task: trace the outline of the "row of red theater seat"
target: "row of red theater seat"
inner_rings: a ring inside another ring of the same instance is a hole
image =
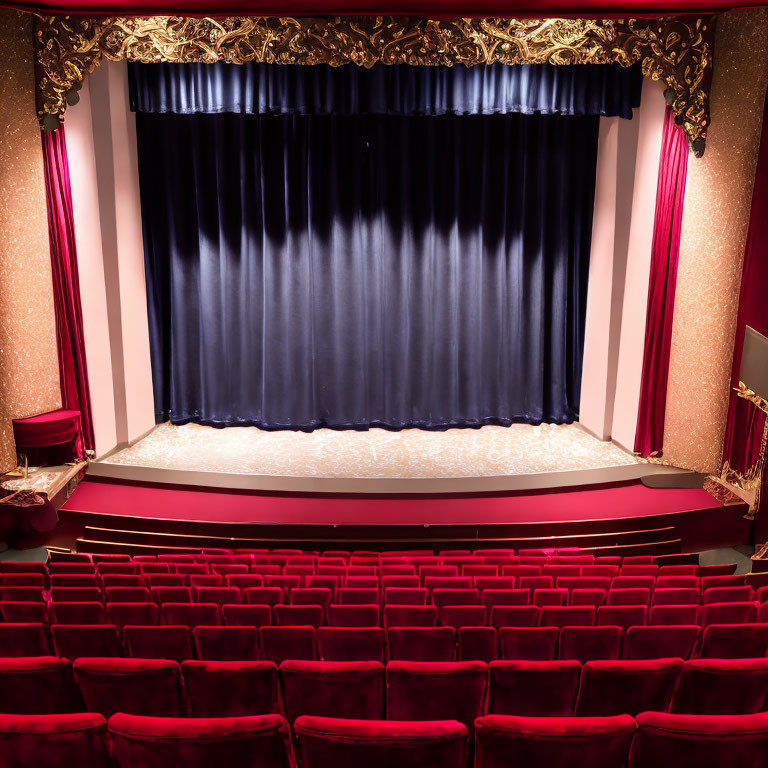
[[[76,625],[0,624],[0,656],[48,656],[54,651],[59,657],[71,659],[88,656],[214,660],[226,661],[308,659],[335,661],[379,661],[392,660],[431,661],[515,659],[530,660],[579,659],[645,659],[672,656],[676,657],[733,658],[765,655],[768,650],[768,623],[710,626],[702,629],[694,625],[573,627],[462,627],[457,631],[450,627],[394,627],[385,632],[382,628],[285,626],[273,627],[202,625],[191,628],[183,625],[128,625],[120,629],[114,625]]]
[[[469,603],[487,602],[486,593],[513,592],[516,604],[646,604],[704,604],[710,602],[767,601],[768,587],[755,588],[745,583],[745,575],[715,576],[702,579],[695,577],[655,577],[517,576],[417,576],[349,577],[343,587],[340,576],[309,576],[304,582],[300,576],[249,574],[208,575],[160,574],[50,575],[50,591],[42,574],[36,573],[0,574],[0,601],[97,601],[101,602],[154,600],[158,602],[169,601],[163,595],[179,595],[173,601],[209,601],[208,596],[218,596],[217,602],[240,602],[248,589],[263,589],[268,602],[319,603],[383,603],[440,604],[437,599],[455,593]]]
[[[302,715],[323,715],[341,718],[407,720],[454,719],[469,725],[483,714],[534,716],[603,716],[638,713],[650,709],[681,714],[714,715],[750,714],[765,711],[768,692],[768,659],[678,659],[591,661],[582,665],[578,661],[410,662],[341,662],[285,661],[278,667],[272,662],[220,662],[186,661],[85,657],[72,662],[54,657],[25,657],[0,660],[0,712],[11,714],[53,714],[89,711],[108,716],[117,713],[170,717],[209,717],[282,713],[292,722]]]
[[[367,627],[418,626],[450,626],[456,628],[468,626],[617,626],[683,624],[699,625],[768,622],[768,602],[715,602],[702,605],[690,604],[634,605],[532,605],[516,601],[517,590],[500,590],[484,595],[494,599],[488,604],[462,603],[462,596],[449,589],[446,596],[439,595],[440,606],[416,604],[388,604],[381,607],[377,603],[319,604],[270,604],[264,589],[255,588],[244,591],[246,602],[227,602],[235,596],[206,594],[209,602],[194,602],[177,593],[180,588],[157,588],[170,593],[160,601],[74,602],[40,602],[10,601],[0,602],[0,616],[5,623],[80,624],[180,624],[190,626],[218,624],[261,626],[266,625],[287,626],[291,625]]]
[[[470,755],[469,730],[464,724],[450,720],[417,722],[367,721],[305,716],[295,722],[296,751],[292,747],[288,725],[280,715],[235,718],[182,720],[117,714],[107,721],[97,713],[41,716],[0,716],[0,740],[3,744],[0,765],[16,768],[69,768],[73,765],[86,765],[90,768],[143,768],[168,765],[203,768],[213,765],[234,765],[244,768],[305,768],[360,766],[373,768],[466,768]],[[626,715],[600,718],[534,718],[492,715],[479,718],[473,724],[475,768],[533,768],[577,765],[583,768],[655,768],[674,765],[685,768],[763,768],[768,762],[768,714],[721,717],[691,716],[646,712],[634,718]]]

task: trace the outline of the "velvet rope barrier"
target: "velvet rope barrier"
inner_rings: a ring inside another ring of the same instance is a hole
[[[680,243],[680,238],[688,159],[688,148],[684,132],[675,124],[672,110],[667,106],[664,121],[659,168],[654,226],[641,388],[635,444],[635,450],[643,456],[660,455],[663,447],[664,422],[676,283]]]
[[[69,170],[64,127],[54,131],[41,132],[43,153],[56,326],[62,408],[80,411],[83,447],[89,450],[95,448],[85,349]]]

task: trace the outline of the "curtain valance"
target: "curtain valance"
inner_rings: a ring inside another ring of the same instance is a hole
[[[642,74],[638,65],[626,68],[617,64],[537,65],[420,66],[376,64],[370,69],[353,65],[334,67],[327,65],[301,66],[255,63],[240,65],[220,62],[213,64],[131,63],[129,67],[131,107],[136,112],[188,114],[371,115],[426,116],[452,114],[546,114],[632,117],[632,109],[640,104]]]

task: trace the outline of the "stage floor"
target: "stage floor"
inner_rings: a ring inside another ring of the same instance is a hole
[[[266,476],[332,478],[445,478],[490,477],[601,469],[636,465],[640,460],[613,444],[596,439],[576,424],[534,426],[518,424],[509,427],[487,426],[477,429],[452,429],[440,432],[410,429],[395,432],[377,428],[366,431],[319,429],[309,433],[289,431],[265,431],[252,427],[233,427],[219,429],[192,424],[173,426],[166,423],[159,426],[138,442],[101,460],[105,464],[173,470]]]

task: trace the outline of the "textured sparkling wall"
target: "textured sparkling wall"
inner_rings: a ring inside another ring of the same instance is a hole
[[[716,35],[714,73],[711,96],[711,126],[703,159],[689,161],[672,339],[664,439],[664,462],[704,472],[719,470],[727,407],[744,244],[746,236],[768,73],[768,11],[760,9],[729,13],[719,18]]]
[[[35,113],[32,50],[32,16],[0,9],[0,472],[15,466],[15,450],[12,437],[11,418],[35,414],[60,407],[60,396],[41,145]]]

